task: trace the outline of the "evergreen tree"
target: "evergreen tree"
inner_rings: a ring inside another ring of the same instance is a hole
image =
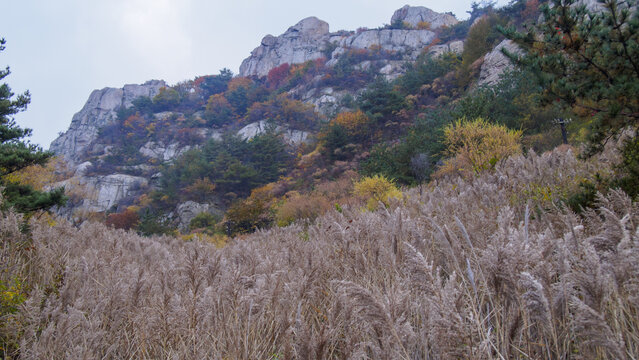
[[[628,127],[636,130],[639,124],[639,12],[636,0],[621,1],[613,0],[600,0],[589,8],[573,0],[553,0],[540,6],[544,19],[523,34],[512,29],[502,29],[503,33],[526,51],[526,55],[518,59],[512,54],[507,54],[525,68],[533,72],[543,88],[546,102],[556,102],[572,108],[577,112],[585,115],[590,124],[590,154],[600,150],[608,139]]]
[[[362,94],[360,98],[360,109],[375,118],[386,118],[391,116],[406,106],[404,99],[398,91],[394,89],[393,85],[383,77],[379,76]]]
[[[0,186],[3,194],[5,207],[11,206],[21,212],[30,212],[49,208],[55,205],[62,205],[66,200],[63,187],[49,192],[42,192],[34,190],[31,186],[7,181],[6,176],[31,165],[44,165],[54,155],[49,152],[45,152],[39,147],[23,139],[31,135],[31,129],[22,129],[15,122],[12,115],[25,110],[30,100],[30,95],[28,91],[15,97],[7,83],[0,84]],[[0,81],[10,74],[8,66],[5,70],[0,70]],[[4,50],[5,39],[0,37],[0,51]]]

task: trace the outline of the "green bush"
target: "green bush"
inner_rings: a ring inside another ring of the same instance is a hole
[[[449,121],[446,113],[441,111],[434,111],[418,116],[414,123],[405,135],[395,145],[379,144],[373,147],[368,158],[361,163],[360,172],[366,176],[381,175],[404,184],[411,184],[420,183],[428,180],[436,164],[441,157],[441,153],[444,148],[443,141],[443,126]],[[417,157],[422,162],[418,167],[416,161]],[[425,155],[428,162],[423,163]]]
[[[145,209],[141,211],[142,213],[137,229],[138,234],[143,236],[162,235],[175,235],[176,231],[175,227],[171,225],[169,221],[160,214],[155,212],[150,209]]]
[[[375,80],[362,94],[359,99],[359,108],[372,116],[386,118],[398,112],[406,107],[406,103],[403,96],[395,89],[391,83],[386,80],[383,76],[378,76]]]
[[[269,208],[268,204],[264,199],[256,198],[250,198],[243,200],[239,200],[230,206],[225,215],[225,219],[224,226],[228,236],[240,234],[244,234],[253,232],[259,229],[269,228],[273,223],[273,215]]]
[[[170,110],[176,107],[180,104],[180,95],[174,88],[162,87],[159,92],[153,99],[153,108],[154,112],[158,112]]]
[[[189,226],[190,230],[200,229],[205,228],[211,228],[221,220],[220,218],[216,216],[206,212],[202,212],[194,217],[190,222]]]
[[[451,53],[447,53],[435,58],[430,55],[423,54],[413,63],[406,65],[406,71],[404,75],[397,79],[397,84],[404,94],[413,94],[417,93],[422,85],[428,84],[432,83],[435,79],[444,75],[453,70],[459,65],[461,60],[458,54]]]
[[[615,167],[620,176],[620,178],[613,184],[619,187],[635,200],[639,197],[639,137],[635,136],[632,139],[626,140],[622,148],[622,162]]]
[[[383,176],[376,175],[372,177],[366,177],[354,184],[354,190],[355,194],[364,198],[367,202],[366,208],[371,211],[377,209],[379,202],[382,202],[387,208],[390,204],[391,199],[402,199],[404,194],[396,187],[393,181],[388,179]]]
[[[259,135],[250,140],[244,140],[237,136],[225,136],[220,140],[211,139],[201,148],[190,150],[163,168],[160,187],[160,191],[165,194],[176,203],[185,195],[181,191],[201,179],[208,178],[218,194],[234,193],[240,196],[248,196],[253,188],[276,180],[289,168],[291,156],[287,151],[285,145],[277,134],[270,132]]]
[[[455,40],[463,40],[467,35],[469,30],[472,23],[470,20],[461,21],[454,25],[440,28],[438,32],[438,37],[442,43],[446,43]]]

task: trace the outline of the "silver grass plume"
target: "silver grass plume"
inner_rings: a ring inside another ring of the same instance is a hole
[[[550,320],[551,320],[549,303],[544,293],[544,289],[540,282],[535,279],[529,272],[522,272],[520,275],[519,286],[525,291],[522,296],[529,319],[533,322],[540,333],[541,333],[550,328]]]
[[[599,313],[576,297],[573,297],[570,304],[573,310],[573,329],[582,341],[582,345],[593,348],[600,347],[604,349],[611,359],[617,359],[622,360],[627,359],[625,351],[625,345],[623,340],[614,334],[608,325],[603,315]]]

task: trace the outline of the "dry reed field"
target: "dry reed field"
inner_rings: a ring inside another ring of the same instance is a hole
[[[20,218],[13,213],[3,213],[0,225],[2,243],[0,251],[1,279],[6,283],[14,278],[29,286],[28,296],[15,312],[4,317],[0,329],[6,348],[13,346],[18,357],[26,359],[542,359],[639,359],[639,207],[620,191],[598,199],[598,209],[578,217],[554,201],[576,186],[576,180],[592,176],[603,163],[578,161],[571,150],[563,148],[550,153],[515,157],[473,180],[454,179],[424,188],[408,190],[403,200],[372,212],[353,207],[327,213],[310,225],[298,224],[261,232],[233,241],[222,249],[197,241],[188,242],[166,237],[147,238],[89,223],[77,228],[62,222],[53,226],[33,220],[29,238],[20,231]]]

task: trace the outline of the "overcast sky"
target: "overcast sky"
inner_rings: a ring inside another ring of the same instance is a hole
[[[451,11],[460,19],[466,18],[472,0],[452,0],[447,2],[426,0],[409,3],[405,0],[328,0],[308,2],[297,0],[89,0],[14,0],[3,3],[0,36],[7,40],[6,49],[0,53],[0,69],[10,65],[12,74],[4,79],[16,93],[31,91],[32,100],[28,110],[15,116],[19,126],[33,129],[32,142],[39,144],[46,149],[59,132],[67,130],[73,114],[81,109],[92,90],[107,87],[121,87],[125,84],[142,83],[151,79],[162,79],[172,84],[201,75],[217,74],[220,69],[227,67],[237,74],[240,64],[267,34],[278,35],[305,17],[315,16],[329,23],[331,31],[354,30],[359,27],[373,28],[389,23],[393,12],[404,5],[425,6],[439,12]],[[507,4],[507,0],[499,0],[499,5]]]

